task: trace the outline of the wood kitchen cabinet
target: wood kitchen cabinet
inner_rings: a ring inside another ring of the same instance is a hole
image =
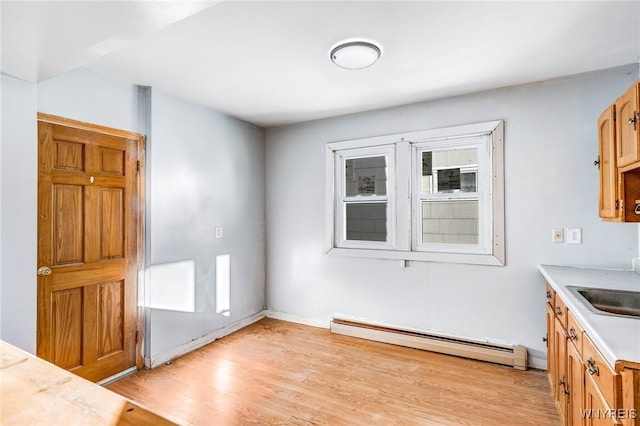
[[[601,115],[598,120],[599,152],[599,180],[600,184],[599,203],[599,212],[601,219],[609,221],[620,221],[621,218],[619,206],[618,189],[619,182],[617,176],[617,161],[615,139],[615,105],[610,105]]]
[[[639,95],[640,85],[640,81],[638,81],[616,100],[616,139],[617,159],[618,167],[622,168],[640,162],[640,141],[638,128],[640,125],[640,100]]]
[[[567,376],[566,395],[567,403],[566,424],[571,425],[583,425],[583,420],[582,411],[583,407],[584,379],[584,371],[582,359],[573,343],[567,343],[567,347],[566,354],[567,358],[566,369]]]
[[[595,164],[599,166],[599,215],[604,221],[623,222],[640,222],[640,79],[602,113],[598,120],[598,159]]]
[[[608,364],[560,296],[547,285],[547,306],[548,372],[553,394],[564,425],[576,426],[597,425],[640,425],[636,418],[630,418],[631,410],[637,411],[640,406],[640,396],[637,388],[640,384],[640,370],[623,368],[621,373]],[[623,418],[615,418],[620,415],[621,409]]]
[[[556,395],[556,389],[557,377],[555,365],[555,356],[551,355],[556,353],[555,346],[555,333],[554,328],[555,314],[554,310],[555,308],[552,299],[554,292],[548,289],[547,292],[547,334],[546,336],[548,352],[547,363],[548,375],[551,389],[554,396]]]
[[[583,401],[584,389],[584,377],[585,371],[582,357],[583,349],[583,331],[575,319],[570,311],[567,313],[568,319],[567,325],[566,362],[566,376],[567,420],[567,424],[572,425],[583,425],[583,419],[582,410],[584,407]]]

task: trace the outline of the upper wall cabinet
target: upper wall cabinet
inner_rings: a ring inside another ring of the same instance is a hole
[[[640,161],[640,141],[638,128],[640,125],[640,106],[639,94],[640,82],[636,82],[616,101],[617,121],[617,145],[616,143],[618,162],[618,167],[622,168],[631,165]]]
[[[600,185],[599,202],[599,210],[600,216],[603,220],[614,221],[620,221],[620,215],[618,193],[617,164],[615,138],[615,105],[610,105],[601,115],[598,121],[599,151],[599,181]]]
[[[640,92],[640,79],[600,115],[598,122],[599,159],[595,164],[599,164],[599,215],[603,220],[618,222],[640,222]]]

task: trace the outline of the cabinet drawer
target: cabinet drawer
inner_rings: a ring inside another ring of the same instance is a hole
[[[577,322],[571,311],[569,311],[567,317],[567,332],[569,340],[572,342],[581,358],[583,355],[583,330]]]
[[[585,374],[591,377],[609,406],[610,407],[618,407],[620,400],[619,394],[620,390],[620,375],[613,370],[607,363],[591,341],[587,334],[584,332],[582,345],[583,347],[583,360],[585,367]]]
[[[555,292],[548,282],[546,285],[546,300],[549,305],[555,310]]]
[[[561,298],[556,295],[555,300],[555,307],[554,311],[561,324],[563,325],[565,329],[567,328],[567,324],[568,312],[567,308],[564,302]]]

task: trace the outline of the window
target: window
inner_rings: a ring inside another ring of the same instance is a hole
[[[379,147],[339,151],[336,155],[337,196],[335,209],[337,218],[336,241],[336,247],[367,248],[386,248],[391,249],[395,248],[394,234],[395,198],[394,145]]]
[[[347,256],[497,265],[504,265],[503,123],[498,121],[449,128],[341,142],[329,143],[327,151],[327,246],[329,253]]]

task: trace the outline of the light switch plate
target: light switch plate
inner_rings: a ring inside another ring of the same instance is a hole
[[[567,228],[567,243],[570,244],[580,244],[582,243],[581,236],[581,228]]]

